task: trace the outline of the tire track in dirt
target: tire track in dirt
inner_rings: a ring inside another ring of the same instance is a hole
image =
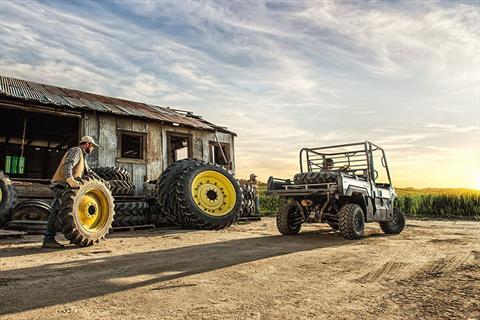
[[[357,279],[358,282],[363,283],[377,282],[394,278],[398,278],[398,273],[409,273],[405,271],[408,271],[412,264],[403,262],[396,261],[389,261],[381,266],[381,267],[371,272],[369,272]]]
[[[442,258],[434,261],[426,266],[415,275],[409,278],[396,281],[396,285],[392,287],[394,291],[389,294],[392,303],[397,306],[392,310],[395,314],[394,318],[417,319],[480,319],[480,313],[480,279],[480,261],[477,257],[478,251],[471,251],[454,256]]]
[[[428,264],[423,268],[418,273],[425,273],[433,275],[444,273],[450,271],[455,271],[463,266],[476,259],[475,258],[472,252],[465,252],[463,253],[454,255],[454,256],[445,257],[434,261],[432,263]]]

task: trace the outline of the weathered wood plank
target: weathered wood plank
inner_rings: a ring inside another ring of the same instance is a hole
[[[158,178],[162,171],[163,167],[162,158],[163,160],[163,149],[162,128],[159,123],[150,122],[148,123],[147,146],[147,180],[153,180]]]
[[[117,148],[117,135],[116,120],[113,116],[100,115],[99,118],[99,139],[98,139],[101,150],[99,150],[98,155],[98,167],[111,166],[116,166]]]

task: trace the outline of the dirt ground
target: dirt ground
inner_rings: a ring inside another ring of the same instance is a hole
[[[344,240],[325,225],[306,225],[299,236],[280,236],[277,232],[274,219],[266,218],[261,221],[232,227],[218,232],[169,230],[161,229],[113,234],[108,240],[92,247],[84,248],[71,247],[62,251],[46,251],[39,248],[42,236],[32,236],[19,240],[0,240],[0,319],[252,319],[370,319],[380,317],[384,319],[480,319],[480,222],[462,221],[426,221],[410,220],[404,232],[398,236],[385,236],[376,224],[368,224],[367,237],[357,241]]]

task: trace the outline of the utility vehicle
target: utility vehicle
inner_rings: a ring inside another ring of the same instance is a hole
[[[360,239],[364,234],[365,222],[378,222],[382,230],[388,234],[399,234],[405,227],[405,214],[394,205],[397,195],[391,181],[390,174],[384,150],[370,141],[313,148],[303,148],[300,152],[300,172],[294,176],[293,180],[270,177],[267,184],[267,195],[283,198],[287,200],[286,204],[277,212],[277,229],[284,235],[293,235],[299,233],[302,223],[309,222],[321,222],[329,224],[334,230],[338,230],[345,239]]]

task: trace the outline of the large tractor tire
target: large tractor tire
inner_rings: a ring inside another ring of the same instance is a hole
[[[20,220],[29,221],[47,221],[49,216],[52,211],[50,204],[42,200],[29,199],[18,202],[12,210],[11,219],[16,221]]]
[[[59,223],[59,229],[70,242],[79,246],[89,246],[105,238],[111,228],[115,213],[114,210],[114,200],[111,192],[103,182],[93,178],[86,178],[82,180],[78,189],[68,189],[63,192],[61,196],[55,204],[53,209],[57,214],[57,219]]]
[[[239,182],[235,179],[231,173],[220,166],[213,164],[202,163],[196,165],[190,166],[184,169],[178,176],[178,181],[176,185],[176,199],[178,203],[177,209],[179,214],[185,219],[183,223],[189,223],[191,227],[199,229],[216,230],[225,228],[236,222],[240,216],[243,204],[243,194]]]
[[[178,176],[184,169],[202,164],[202,162],[194,159],[183,159],[173,163],[163,171],[156,184],[156,196],[158,206],[167,221],[176,226],[182,226],[182,218],[179,213],[178,204],[176,200],[176,185],[178,178]]]
[[[16,199],[16,192],[11,180],[10,180],[8,176],[3,173],[3,171],[0,171],[0,226],[3,226],[11,220],[11,212],[14,206]]]
[[[132,226],[145,225],[147,222],[147,213],[148,207],[147,202],[143,201],[138,201],[134,202],[119,202],[115,203],[115,219],[113,223],[113,227],[121,227]]]
[[[403,230],[405,226],[406,220],[405,215],[403,211],[397,208],[393,208],[393,217],[391,221],[381,222],[379,223],[381,228],[384,233],[389,234],[400,234]]]
[[[359,205],[355,204],[346,204],[342,206],[338,214],[338,228],[342,236],[346,239],[360,239],[364,234],[364,229],[365,225],[364,214],[362,209]]]
[[[92,169],[99,177],[103,179],[108,181],[111,180],[115,180],[132,181],[132,179],[129,172],[124,168],[120,167],[98,167],[100,168],[96,168]]]
[[[299,233],[302,224],[304,220],[303,211],[302,207],[297,203],[288,203],[279,209],[276,218],[276,222],[278,231],[283,235],[295,235]]]

